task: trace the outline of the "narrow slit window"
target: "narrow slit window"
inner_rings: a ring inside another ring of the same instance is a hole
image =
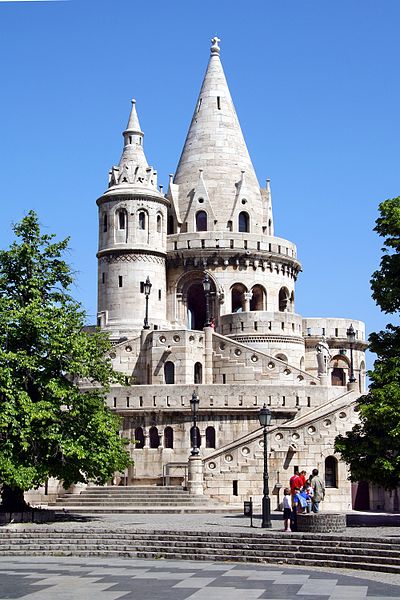
[[[126,226],[125,219],[125,213],[124,211],[120,211],[118,214],[119,224],[119,228],[120,230],[124,230]]]
[[[107,232],[108,228],[108,223],[107,214],[106,212],[103,216],[103,232]]]
[[[119,275],[118,280],[119,286],[120,288],[123,287],[123,276],[121,275]]]
[[[221,108],[220,96],[217,96],[217,107],[219,111]]]

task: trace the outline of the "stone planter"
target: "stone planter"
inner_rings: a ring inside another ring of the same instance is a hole
[[[298,532],[323,533],[343,533],[346,528],[346,515],[343,513],[306,513],[306,514],[297,514],[297,522]]]

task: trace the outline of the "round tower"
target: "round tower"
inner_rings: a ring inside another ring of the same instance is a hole
[[[123,337],[131,337],[140,331],[143,327],[146,314],[146,297],[144,285],[148,277],[152,285],[148,300],[148,321],[151,329],[164,327],[166,322],[166,271],[165,267],[166,247],[167,207],[169,203],[157,187],[157,173],[147,162],[143,148],[143,135],[136,111],[135,100],[132,100],[132,106],[127,126],[123,133],[124,146],[119,165],[112,167],[109,173],[109,188],[97,201],[99,209],[98,292],[98,325],[110,332],[112,339],[117,340]]]

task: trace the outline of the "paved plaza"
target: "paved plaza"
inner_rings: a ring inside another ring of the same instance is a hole
[[[246,564],[163,560],[53,557],[26,557],[12,558],[2,557],[0,561],[0,599],[43,600],[174,600],[248,600],[259,599],[280,600],[285,599],[308,600],[355,600],[367,598],[385,600],[400,599],[400,586],[376,581],[370,579],[344,575],[318,569],[300,569],[277,566],[265,566]]]

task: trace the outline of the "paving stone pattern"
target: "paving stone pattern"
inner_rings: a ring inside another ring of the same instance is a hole
[[[400,586],[380,583],[372,580],[321,571],[252,565],[245,567],[241,564],[220,564],[213,562],[186,562],[163,560],[123,559],[33,558],[0,558],[0,600],[10,599],[33,600],[85,600],[91,598],[98,600],[241,600],[265,599],[274,600],[282,599],[311,600],[355,600],[369,598],[376,600],[400,599]]]

